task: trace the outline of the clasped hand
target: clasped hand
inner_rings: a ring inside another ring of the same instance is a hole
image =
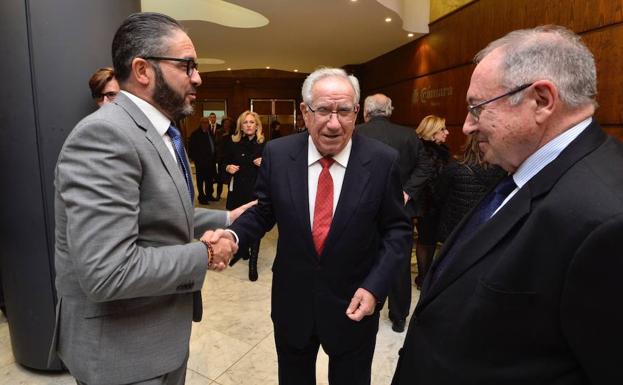
[[[208,243],[212,246],[212,260],[208,265],[208,269],[220,272],[227,268],[229,262],[238,249],[238,247],[234,240],[233,236],[228,232],[222,229],[215,230],[210,230],[205,232],[201,238],[201,242]]]

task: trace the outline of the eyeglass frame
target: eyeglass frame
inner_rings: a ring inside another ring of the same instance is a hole
[[[173,57],[155,56],[140,57],[146,60],[155,60],[159,61],[162,60],[182,62],[186,62],[186,72],[187,76],[191,77],[194,70],[198,70],[198,64],[195,59],[189,58],[177,58]]]
[[[340,112],[348,112],[349,115],[353,113],[356,115],[356,113],[358,113],[360,106],[357,104],[353,106],[351,110],[347,111],[342,109],[343,110],[339,110],[327,111],[329,112],[327,116],[326,117],[328,122],[330,120],[332,115],[335,114],[337,119],[341,121],[341,119],[344,119],[350,117],[348,116],[342,116],[341,117]],[[305,104],[309,110],[314,116],[315,117],[318,110],[318,107],[314,110],[309,104],[305,103]],[[324,118],[321,114],[320,116]]]
[[[534,84],[534,82],[526,83],[514,88],[507,92],[503,94],[473,105],[468,104],[467,107],[468,112],[476,121],[480,121],[479,120],[482,110],[484,110],[483,106],[498,100],[515,94],[528,88]]]
[[[103,93],[99,93],[96,95],[96,99],[99,100],[104,100],[102,99],[107,98],[110,100],[114,100],[118,94],[118,92],[112,91],[108,91],[110,92]]]

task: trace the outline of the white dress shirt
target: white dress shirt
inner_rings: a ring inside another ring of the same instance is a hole
[[[322,170],[322,166],[319,161],[323,156],[319,153],[310,137],[308,136],[308,190],[310,225],[313,230],[313,221],[318,181],[320,174]],[[334,215],[340,195],[344,179],[346,169],[350,156],[352,145],[352,139],[350,139],[342,151],[332,157],[335,161],[329,169],[333,182],[333,215]]]
[[[166,133],[169,127],[172,123],[166,116],[152,105],[146,101],[126,91],[120,91],[125,94],[130,100],[136,104],[139,109],[143,112],[161,136],[165,144],[169,150],[175,161],[177,164],[177,159],[171,139]]]

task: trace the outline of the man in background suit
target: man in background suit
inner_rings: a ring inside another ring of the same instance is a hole
[[[367,97],[364,102],[364,110],[363,114],[365,123],[356,127],[357,131],[362,134],[378,140],[396,149],[399,154],[399,169],[404,201],[404,210],[412,221],[416,214],[420,192],[431,173],[431,166],[429,158],[425,154],[422,143],[412,128],[395,124],[389,120],[393,110],[392,102],[390,98],[383,94],[376,94]],[[396,332],[403,333],[411,302],[411,265],[412,237],[404,251],[405,255],[403,264],[400,268],[397,276],[392,282],[388,296],[389,318],[392,323],[392,329]]]
[[[184,384],[192,320],[200,320],[202,309],[200,291],[208,268],[219,270],[224,268],[236,246],[228,241],[207,245],[190,241],[210,228],[228,225],[242,209],[230,212],[194,209],[192,201],[193,190],[187,158],[173,122],[192,113],[191,105],[201,80],[196,68],[196,54],[191,40],[176,21],[165,15],[150,13],[140,13],[129,16],[116,32],[112,46],[115,74],[122,90],[115,99],[78,123],[66,140],[58,159],[55,177],[56,250],[55,259],[58,301],[56,333],[52,346],[79,384],[96,385],[127,384]]]
[[[218,149],[216,137],[220,132],[217,132],[216,123],[216,115],[213,113],[206,117],[201,117],[199,126],[191,135],[189,141],[189,157],[195,164],[198,195],[198,203],[208,205],[210,200],[217,201],[218,197],[213,197],[213,185],[217,178],[217,151]]]
[[[329,381],[331,385],[360,385],[369,384],[380,311],[392,280],[403,263],[404,251],[411,236],[408,218],[404,213],[397,152],[384,144],[353,132],[359,105],[359,87],[357,79],[340,69],[322,68],[310,74],[303,84],[301,110],[309,132],[287,136],[266,144],[256,186],[258,206],[242,215],[230,228],[239,238],[240,247],[262,237],[276,222],[280,231],[273,268],[272,311],[281,385],[316,385],[315,372],[316,359],[320,344],[329,356]],[[229,231],[221,232],[222,236],[233,237]],[[214,234],[212,240],[216,240],[219,234]]]
[[[510,175],[469,214],[449,237],[427,277],[404,343],[393,384],[560,384],[623,384],[623,373],[620,369],[623,315],[620,299],[623,283],[619,275],[623,268],[620,238],[623,233],[623,146],[603,132],[593,117],[596,107],[596,71],[593,56],[576,34],[562,27],[546,26],[527,30],[515,31],[493,42],[476,56],[476,65],[467,94],[468,112],[463,128],[464,133],[475,136],[486,161],[503,167]]]

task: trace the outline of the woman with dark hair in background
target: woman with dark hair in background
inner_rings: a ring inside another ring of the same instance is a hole
[[[420,288],[424,278],[430,267],[436,246],[437,234],[437,223],[439,214],[438,209],[435,205],[436,199],[435,185],[439,176],[450,160],[450,153],[448,147],[444,144],[449,133],[445,125],[445,119],[432,115],[427,115],[421,122],[416,130],[417,135],[422,141],[426,153],[431,160],[432,172],[430,177],[423,189],[421,198],[416,227],[418,235],[416,243],[416,254],[418,270],[418,274],[415,279],[416,286]]]
[[[507,173],[500,166],[491,165],[484,161],[474,136],[470,134],[466,141],[464,151],[459,161],[449,163],[440,176],[437,185],[437,206],[441,210],[437,230],[437,242],[443,243],[463,217],[472,209],[491,187],[497,184]]]
[[[258,172],[262,160],[261,156],[264,145],[264,136],[259,115],[251,111],[245,111],[239,116],[235,133],[227,142],[224,158],[225,170],[231,177],[226,205],[227,209],[239,207],[241,202],[246,203],[255,199],[254,190]],[[257,264],[260,240],[256,241],[246,250],[240,249],[233,261],[240,258],[249,259],[249,280],[256,281],[258,277]]]
[[[116,96],[120,91],[120,87],[115,77],[113,69],[109,67],[105,67],[97,70],[91,77],[89,81],[89,85],[92,97],[98,106],[99,107],[114,100]]]

